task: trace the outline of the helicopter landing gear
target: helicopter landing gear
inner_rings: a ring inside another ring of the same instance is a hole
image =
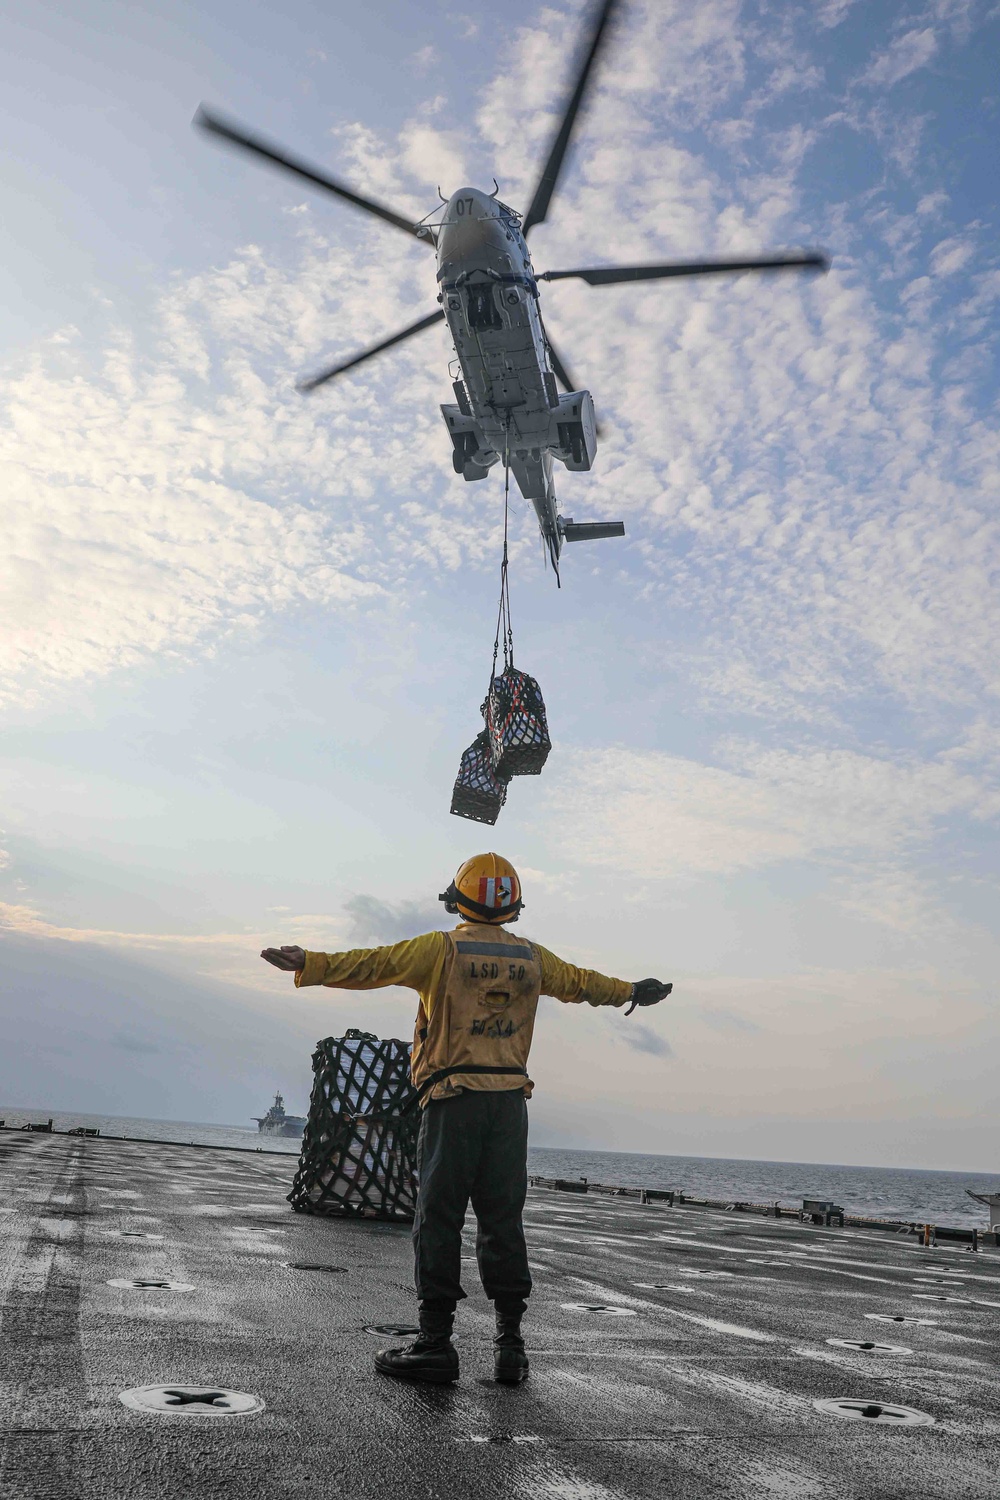
[[[476,434],[471,432],[457,433],[452,432],[454,472],[463,476],[466,481],[475,481],[485,478],[489,469],[498,459],[498,454],[492,449],[480,447]]]
[[[453,466],[456,474],[462,474],[478,452],[479,444],[474,433],[458,433],[453,435]]]

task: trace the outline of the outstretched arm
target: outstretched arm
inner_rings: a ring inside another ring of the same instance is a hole
[[[672,982],[665,983],[653,978],[648,978],[637,982],[632,985],[631,1003],[625,1015],[629,1016],[636,1007],[647,1007],[658,1003],[672,992]]]
[[[261,957],[279,969],[295,972],[296,987],[319,985],[349,989],[370,989],[396,985],[422,990],[427,986],[435,966],[443,960],[444,936],[439,932],[431,932],[420,937],[388,946],[330,954],[314,952],[291,946],[262,950]]]
[[[630,1003],[629,1015],[635,1007],[655,1004],[671,992],[672,986],[653,979],[647,979],[635,983],[610,977],[595,971],[580,968],[559,958],[540,945],[535,944],[542,970],[542,993],[568,1003],[587,1003],[593,1006],[611,1005],[619,1008]]]
[[[305,950],[297,946],[286,945],[278,948],[267,948],[261,951],[260,956],[275,967],[285,971],[295,971],[303,969],[306,959],[306,954]]]

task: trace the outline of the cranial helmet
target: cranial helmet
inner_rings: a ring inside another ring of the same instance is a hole
[[[462,915],[469,920],[501,924],[515,921],[522,908],[520,881],[516,871],[511,863],[494,852],[471,857],[461,866],[448,890],[439,895],[449,913]]]

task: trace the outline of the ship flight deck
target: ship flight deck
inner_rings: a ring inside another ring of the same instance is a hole
[[[295,1215],[286,1203],[295,1157],[10,1131],[0,1132],[0,1494],[7,1500],[300,1500],[355,1499],[626,1500],[785,1497],[975,1500],[1000,1492],[1000,1251],[947,1244],[925,1249],[911,1237],[761,1218],[697,1206],[530,1189],[525,1219],[535,1287],[525,1327],[533,1373],[523,1387],[496,1387],[491,1378],[492,1311],[477,1282],[472,1218],[466,1226],[466,1291],[456,1322],[462,1380],[446,1388],[394,1383],[371,1368],[376,1349],[407,1338],[375,1330],[413,1326],[415,1311],[407,1226]]]

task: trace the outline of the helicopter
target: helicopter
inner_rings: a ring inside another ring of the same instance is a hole
[[[319,168],[202,105],[194,117],[196,127],[371,214],[433,249],[437,257],[437,308],[383,341],[298,382],[299,391],[310,392],[444,320],[448,323],[461,373],[451,384],[455,400],[440,406],[451,439],[453,468],[467,482],[481,481],[500,460],[532,505],[558,583],[562,543],[625,535],[623,522],[576,522],[559,514],[553,480],[556,461],[572,472],[590,472],[597,453],[598,427],[592,393],[577,386],[547,332],[541,316],[539,283],[574,278],[595,286],[729,273],[829,268],[828,257],[817,251],[739,258],[534,271],[527,238],[547,218],[594,68],[621,0],[600,0],[587,34],[575,80],[531,200],[523,215],[500,201],[495,178],[493,192],[463,186],[445,199],[438,189],[444,208],[437,225],[417,222],[356,191]]]

